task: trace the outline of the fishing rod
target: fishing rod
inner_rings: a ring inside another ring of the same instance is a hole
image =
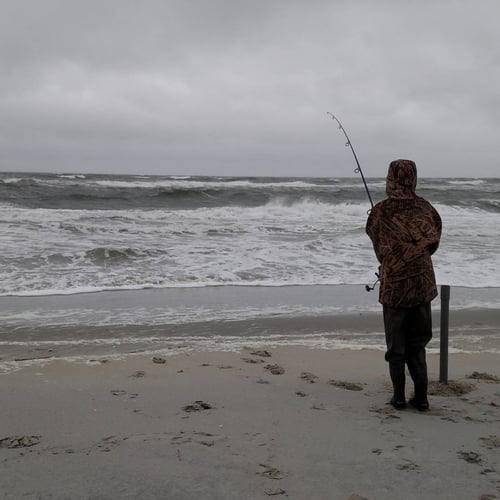
[[[368,197],[372,208],[375,206],[373,202],[363,173],[361,167],[354,149],[346,131],[343,126],[339,119],[330,112],[326,112],[331,118],[331,119],[337,122],[340,130],[344,133],[347,141],[345,145],[346,147],[350,147],[351,150],[357,165],[357,167],[354,171],[356,174],[359,173],[361,177]],[[377,279],[373,285],[365,285],[365,290],[368,292],[374,290],[376,285],[380,280],[380,275],[376,272],[375,274]]]
[[[357,165],[357,167],[354,171],[356,174],[359,173],[361,177],[367,194],[372,208],[375,206],[373,202],[363,173],[361,167],[354,149],[346,131],[343,126],[339,119],[330,112],[326,112],[331,118],[331,119],[337,122],[339,126],[339,128],[344,134],[347,140],[345,146],[350,148],[351,150]]]

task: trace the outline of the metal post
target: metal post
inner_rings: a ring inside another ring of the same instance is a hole
[[[441,300],[440,329],[440,377],[439,381],[444,384],[448,384],[448,341],[449,337],[448,333],[449,319],[450,285],[442,285],[440,294]]]

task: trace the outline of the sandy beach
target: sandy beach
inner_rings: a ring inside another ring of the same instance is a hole
[[[165,357],[136,354],[115,361],[102,356],[86,362],[53,361],[0,375],[0,396],[3,403],[0,418],[0,489],[2,499],[258,499],[271,497],[297,499],[500,499],[500,356],[496,354],[453,354],[450,358],[450,383],[446,386],[438,385],[438,355],[429,355],[431,412],[421,413],[409,408],[398,412],[386,403],[391,393],[382,352],[375,350],[333,350],[292,347],[247,349],[236,352],[181,352]]]
[[[439,385],[439,301],[434,302],[434,338],[428,348],[431,411],[423,414],[411,408],[396,412],[388,403],[391,393],[387,366],[383,358],[384,338],[382,319],[376,297],[355,286],[320,287],[236,287],[139,291],[32,297],[1,297],[3,323],[0,327],[0,495],[1,499],[152,499],[260,499],[269,498],[354,500],[469,499],[487,500],[500,497],[500,349],[497,289],[453,289],[450,319],[449,385]]]

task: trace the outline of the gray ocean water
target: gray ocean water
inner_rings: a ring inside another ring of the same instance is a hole
[[[153,348],[159,341],[156,336],[173,338],[171,325],[213,325],[218,322],[260,321],[264,318],[332,317],[336,315],[376,315],[380,312],[375,293],[365,294],[363,285],[373,282],[377,264],[364,230],[369,203],[359,178],[254,178],[48,174],[1,174],[0,181],[2,244],[0,267],[1,347],[10,360],[27,347],[64,352],[80,352],[85,342],[121,353],[125,344],[114,335],[123,327],[137,349]],[[418,193],[432,202],[443,218],[443,240],[434,260],[438,283],[452,285],[454,310],[500,310],[500,254],[497,229],[500,225],[500,179],[459,179],[420,179]],[[373,339],[353,339],[352,333],[344,343],[382,345],[380,325],[372,329]],[[367,179],[374,202],[384,198],[384,179]],[[308,332],[308,339],[322,343],[326,331]],[[205,338],[209,343],[217,335],[207,326]],[[475,348],[490,343],[475,339]],[[232,336],[226,328],[221,337]]]

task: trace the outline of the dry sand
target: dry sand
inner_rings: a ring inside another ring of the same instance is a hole
[[[449,387],[431,384],[431,411],[423,414],[409,408],[398,412],[386,404],[390,396],[386,365],[380,350],[338,351],[294,347],[255,352],[248,348],[236,353],[181,353],[161,359],[136,355],[123,360],[96,360],[86,364],[57,361],[0,375],[0,499],[262,499],[266,498],[315,499],[500,499],[500,355],[451,355]],[[435,380],[438,372],[438,357],[429,355],[430,377]]]

